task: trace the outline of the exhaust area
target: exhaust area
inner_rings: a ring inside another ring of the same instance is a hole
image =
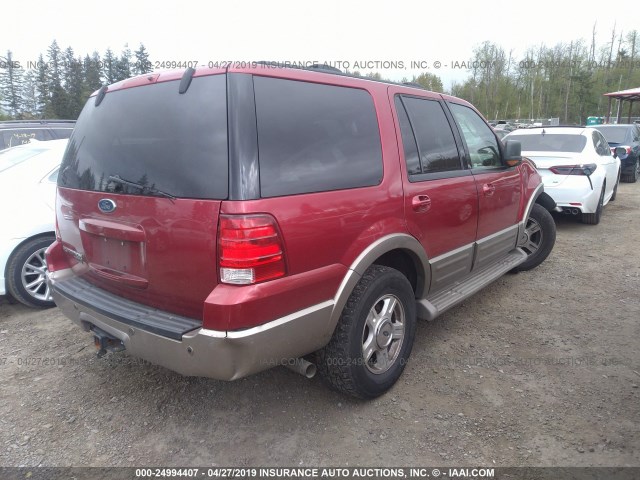
[[[304,376],[309,379],[314,377],[317,372],[317,368],[316,365],[302,358],[294,358],[286,361],[283,365],[294,372]]]
[[[562,209],[563,214],[568,215],[577,215],[581,213],[581,210],[578,208],[563,207],[563,211]]]

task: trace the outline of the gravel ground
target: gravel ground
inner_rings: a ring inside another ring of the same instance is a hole
[[[57,309],[39,311],[8,303],[4,297],[0,308],[0,466],[203,466],[416,465],[473,466],[640,466],[640,325],[640,220],[640,184],[621,184],[617,200],[606,207],[600,226],[581,225],[575,218],[558,217],[557,245],[545,264],[530,272],[508,275],[433,322],[420,322],[411,360],[397,385],[383,397],[364,403],[328,390],[319,379],[308,380],[282,367],[231,383],[182,376],[118,353],[97,360],[91,337],[69,322]]]

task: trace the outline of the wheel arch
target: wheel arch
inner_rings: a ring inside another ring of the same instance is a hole
[[[330,320],[330,331],[334,330],[346,303],[356,285],[366,270],[373,264],[383,265],[397,269],[408,279],[413,288],[416,299],[423,298],[426,294],[430,284],[430,268],[427,255],[419,241],[414,237],[407,234],[391,234],[377,240],[368,246],[352,263],[334,298],[334,306]]]
[[[5,284],[7,281],[7,276],[10,263],[13,258],[18,250],[26,243],[35,239],[43,237],[51,236],[55,236],[55,231],[44,231],[25,238],[13,248],[7,257],[5,263],[4,270]]]

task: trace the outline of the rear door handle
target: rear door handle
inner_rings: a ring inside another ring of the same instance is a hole
[[[422,195],[417,195],[413,197],[412,202],[412,207],[414,211],[418,213],[422,213],[426,212],[430,209],[432,204],[431,200],[429,196],[424,194]]]
[[[488,197],[493,196],[493,193],[494,195],[496,189],[494,185],[490,183],[488,184],[484,184],[482,188],[483,190],[484,195]]]

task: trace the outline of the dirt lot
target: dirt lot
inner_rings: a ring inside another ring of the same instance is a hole
[[[557,466],[640,466],[640,184],[621,184],[617,200],[606,208],[599,226],[582,225],[574,219],[558,218],[558,239],[550,259],[534,271],[507,276],[432,323],[420,323],[412,357],[402,378],[391,392],[372,402],[355,401],[328,390],[319,379],[308,380],[281,367],[231,384],[179,375],[116,353],[97,360],[91,338],[55,310],[37,311],[2,301],[0,308],[0,465],[4,466],[259,465],[302,466],[414,465]]]

